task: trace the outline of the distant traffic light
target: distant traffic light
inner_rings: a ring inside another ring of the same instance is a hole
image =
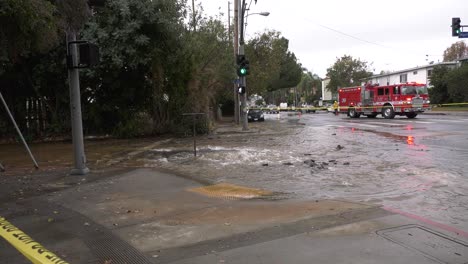
[[[456,18],[452,18],[452,36],[459,36],[459,35],[461,31],[461,19],[457,17]]]
[[[245,94],[246,90],[245,86],[239,86],[238,89],[238,93],[242,95],[243,94]]]
[[[238,55],[237,58],[237,63],[238,67],[237,69],[237,73],[239,77],[245,76],[250,74],[249,68],[249,62],[246,58],[245,55]]]

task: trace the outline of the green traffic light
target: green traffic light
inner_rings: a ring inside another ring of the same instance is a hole
[[[247,69],[243,68],[240,69],[240,74],[242,75],[246,75],[247,71]]]

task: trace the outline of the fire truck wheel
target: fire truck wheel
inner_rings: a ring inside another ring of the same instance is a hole
[[[351,107],[352,108],[349,108],[348,112],[348,116],[351,118],[358,118],[360,115],[356,112],[355,108]]]
[[[389,105],[385,106],[384,107],[382,110],[382,116],[386,119],[393,119],[395,117],[395,113],[392,106],[387,106]]]
[[[416,117],[417,115],[417,113],[413,112],[409,112],[411,113],[406,113],[407,118],[412,119]]]

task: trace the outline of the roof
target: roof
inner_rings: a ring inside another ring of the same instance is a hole
[[[365,80],[382,77],[398,74],[402,73],[409,72],[421,69],[431,68],[438,65],[455,65],[458,63],[454,61],[451,62],[442,62],[433,64],[429,64],[424,66],[420,66],[403,70],[391,72],[389,73],[374,75],[368,78],[364,78],[363,80]],[[467,57],[466,59],[468,59]]]

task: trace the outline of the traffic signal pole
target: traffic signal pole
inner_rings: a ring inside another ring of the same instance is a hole
[[[238,78],[240,82],[239,85],[245,87],[246,92],[240,95],[241,99],[241,112],[242,128],[243,132],[248,130],[247,109],[247,93],[246,76],[242,76]],[[245,0],[238,0],[239,4],[239,23],[238,27],[240,30],[240,34],[239,55],[245,55],[244,48],[244,24],[245,4]]]
[[[237,62],[237,56],[239,48],[239,24],[238,20],[239,16],[239,0],[234,0],[234,53],[234,57]],[[233,88],[234,94],[234,108],[235,122],[238,126],[240,123],[240,109],[239,104],[238,83],[234,83],[234,90]]]
[[[70,103],[72,127],[72,139],[74,154],[74,167],[71,171],[71,175],[84,175],[88,173],[89,169],[86,165],[86,158],[84,148],[84,141],[82,121],[81,101],[81,97],[79,79],[79,71],[76,64],[78,60],[77,51],[77,45],[69,45],[68,42],[76,42],[76,33],[72,31],[67,32],[67,53],[70,57],[71,64],[68,69],[70,97]]]

